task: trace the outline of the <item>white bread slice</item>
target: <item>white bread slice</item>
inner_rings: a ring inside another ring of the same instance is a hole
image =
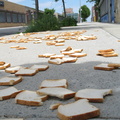
[[[13,85],[17,84],[22,81],[23,78],[21,77],[4,77],[0,79],[0,85]]]
[[[0,90],[0,100],[4,100],[8,99],[13,98],[19,93],[23,91],[22,90],[18,90],[14,87],[10,87],[5,89]]]
[[[67,47],[67,48],[60,51],[61,52],[70,51],[74,49],[70,46]]]
[[[64,46],[64,43],[56,43],[55,46]]]
[[[96,55],[104,56],[102,55],[106,54],[104,55],[109,54],[113,54],[114,52],[115,51],[112,51],[108,52],[100,52]]]
[[[97,70],[103,70],[110,71],[115,69],[115,67],[109,67],[108,64],[103,63],[95,66],[94,65],[94,69]]]
[[[52,59],[48,60],[48,63],[53,64],[59,65],[65,62],[61,59],[57,58],[58,59]]]
[[[73,53],[75,54],[71,54],[68,56],[73,57],[83,57],[88,55],[85,53]]]
[[[31,76],[35,75],[38,71],[35,69],[28,69],[22,68],[17,72],[14,74],[17,76]]]
[[[66,63],[76,62],[78,59],[74,57],[66,57],[61,60],[65,61],[63,62]]]
[[[55,45],[57,43],[54,41],[48,41],[47,40],[46,45]]]
[[[31,91],[25,90],[23,91],[16,96],[15,99],[15,103],[24,105],[35,106],[39,106],[43,104],[42,100],[43,101],[44,101],[48,99],[48,96],[46,95],[42,96],[38,95],[35,91]]]
[[[37,94],[42,95],[47,95],[57,97],[63,99],[68,99],[74,97],[75,93],[74,91],[64,88],[59,87],[56,87],[52,88],[45,88],[37,90]]]
[[[16,50],[23,50],[28,48],[26,47],[20,47],[16,48]]]
[[[56,43],[61,43],[65,42],[65,40],[55,40]]]
[[[119,55],[116,53],[112,53],[114,54],[103,54],[104,57],[117,57]]]
[[[5,63],[5,64],[0,66],[0,70],[3,70],[11,66],[11,64],[9,63]]]
[[[76,53],[79,53],[83,51],[83,49],[74,49],[75,54]]]
[[[4,61],[0,61],[0,65],[4,65],[6,63]]]
[[[58,103],[50,105],[49,109],[53,110],[57,109],[61,104],[62,106],[62,103]]]
[[[12,46],[9,48],[19,48],[21,46],[17,45],[16,46]]]
[[[55,79],[49,80],[50,79],[42,81],[41,86],[40,84],[40,88],[44,88],[53,87],[60,87],[67,88],[68,84],[67,80],[65,79]]]
[[[103,50],[99,50],[99,52],[110,52],[115,50],[113,49],[107,49]]]
[[[51,56],[55,55],[57,54],[45,53],[47,54],[38,55],[38,57],[43,57],[47,58]]]
[[[95,117],[100,115],[100,110],[94,106],[89,103],[87,99],[80,99],[82,100],[75,101],[75,102],[64,105],[60,105],[58,108],[57,115],[59,119],[64,120],[84,120]]]
[[[60,58],[61,59],[65,56],[63,55],[53,55],[55,56],[50,56],[50,59],[55,59]]]
[[[63,51],[62,54],[67,55],[69,55],[75,53],[75,51],[73,50],[69,50],[71,51]]]
[[[5,72],[13,74],[15,73],[23,67],[21,66],[15,66],[11,67],[7,68],[6,67]]]
[[[44,71],[48,69],[50,67],[47,65],[32,65],[34,66],[30,67],[30,69],[36,69],[38,71]]]
[[[112,94],[112,90],[110,89],[82,89],[84,90],[80,90],[75,94],[75,98],[76,100],[81,99],[87,99],[91,102],[103,102],[104,100],[104,98],[103,97],[107,95]]]

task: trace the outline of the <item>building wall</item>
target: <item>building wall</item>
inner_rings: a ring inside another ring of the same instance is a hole
[[[120,23],[120,0],[115,0],[115,21],[116,23]]]

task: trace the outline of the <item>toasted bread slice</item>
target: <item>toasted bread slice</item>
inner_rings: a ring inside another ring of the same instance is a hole
[[[0,70],[3,70],[11,66],[11,64],[9,63],[5,63],[5,64],[0,66]]]
[[[4,61],[0,61],[0,66],[5,64],[5,62]]]
[[[34,66],[30,67],[30,69],[36,69],[38,71],[44,71],[48,69],[50,67],[47,65],[32,65]]]
[[[13,85],[17,84],[22,81],[22,77],[4,77],[0,79],[0,85]]]
[[[57,97],[63,99],[68,99],[74,97],[75,93],[74,91],[64,88],[60,87],[56,87],[52,88],[45,88],[37,90],[37,94],[42,95],[47,95]]]
[[[6,67],[5,72],[14,74],[15,73],[23,67],[21,66],[15,66],[11,67],[7,68]]]
[[[20,47],[16,48],[16,50],[23,50],[28,48],[25,47]]]
[[[76,62],[78,59],[74,57],[66,57],[61,60],[65,61],[63,62],[66,63]]]
[[[54,41],[48,41],[47,40],[46,45],[55,45],[57,43]]]
[[[87,99],[91,102],[103,102],[104,100],[104,98],[103,97],[107,95],[112,94],[112,90],[110,89],[82,89],[84,90],[80,90],[75,94],[75,98],[76,100],[81,99]]]
[[[113,49],[107,49],[103,50],[99,50],[99,52],[111,52],[115,50]]]
[[[51,80],[46,80],[42,81],[41,86],[40,84],[40,88],[44,88],[55,87],[60,87],[67,88],[68,84],[67,80],[65,79],[53,79]]]
[[[73,53],[75,54],[71,54],[68,56],[73,57],[83,57],[88,55],[85,53]]]
[[[101,70],[110,71],[115,69],[115,67],[108,67],[108,64],[103,63],[101,64],[100,64],[94,67],[95,70]]]
[[[57,59],[57,58],[61,59],[65,56],[63,55],[53,55],[55,56],[50,56],[50,59]]]
[[[0,100],[6,100],[12,98],[14,98],[18,93],[22,92],[22,90],[18,90],[14,87],[10,87],[5,89],[0,90]]]
[[[61,104],[62,106],[62,103],[58,103],[50,105],[49,109],[53,110],[57,109]]]
[[[25,90],[23,91],[16,96],[15,98],[15,102],[18,104],[26,105],[31,106],[39,106],[43,104],[42,100],[43,101],[44,101],[48,99],[48,96],[46,95],[42,96],[38,95],[35,91],[31,91]]]
[[[64,120],[87,120],[87,119],[95,117],[100,115],[100,110],[94,106],[89,103],[87,99],[80,99],[82,100],[75,101],[75,102],[64,105],[60,105],[58,108],[57,115],[59,119]]]
[[[104,57],[117,57],[119,55],[116,53],[112,53],[114,54],[103,54]]]
[[[61,59],[57,58],[58,59],[52,59],[48,60],[48,63],[53,64],[59,65],[65,62]]]
[[[104,56],[102,55],[106,54],[104,55],[109,54],[114,54],[114,51],[109,51],[111,52],[100,52],[96,55]]]
[[[42,57],[49,58],[51,56],[53,56],[57,54],[53,54],[47,53],[45,54],[38,55],[38,57]]]
[[[17,72],[14,74],[17,76],[31,76],[35,75],[38,71],[35,69],[30,69],[22,68]]]
[[[111,63],[107,65],[109,66],[107,67],[113,67],[117,68],[120,67],[120,64],[116,63]]]

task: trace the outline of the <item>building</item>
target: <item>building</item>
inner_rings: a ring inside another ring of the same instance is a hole
[[[98,20],[98,11],[97,11],[95,6],[93,6],[92,9],[91,14],[92,12],[91,19],[92,22],[97,22]]]
[[[73,8],[66,8],[65,10],[67,15],[67,13],[74,13],[73,10]]]

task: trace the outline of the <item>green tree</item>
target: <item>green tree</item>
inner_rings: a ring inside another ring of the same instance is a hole
[[[54,15],[55,11],[54,9],[50,9],[46,8],[45,10],[44,8],[44,14],[50,15]]]
[[[84,6],[81,6],[81,17],[83,22],[88,21],[86,20],[90,15],[90,10],[86,5],[82,5]]]
[[[62,0],[64,13],[64,17],[66,17],[65,5],[65,1],[63,0]],[[55,0],[55,2],[58,2],[60,0]]]
[[[95,7],[96,6],[99,4],[100,0],[87,0],[87,2],[94,2],[95,3]]]

